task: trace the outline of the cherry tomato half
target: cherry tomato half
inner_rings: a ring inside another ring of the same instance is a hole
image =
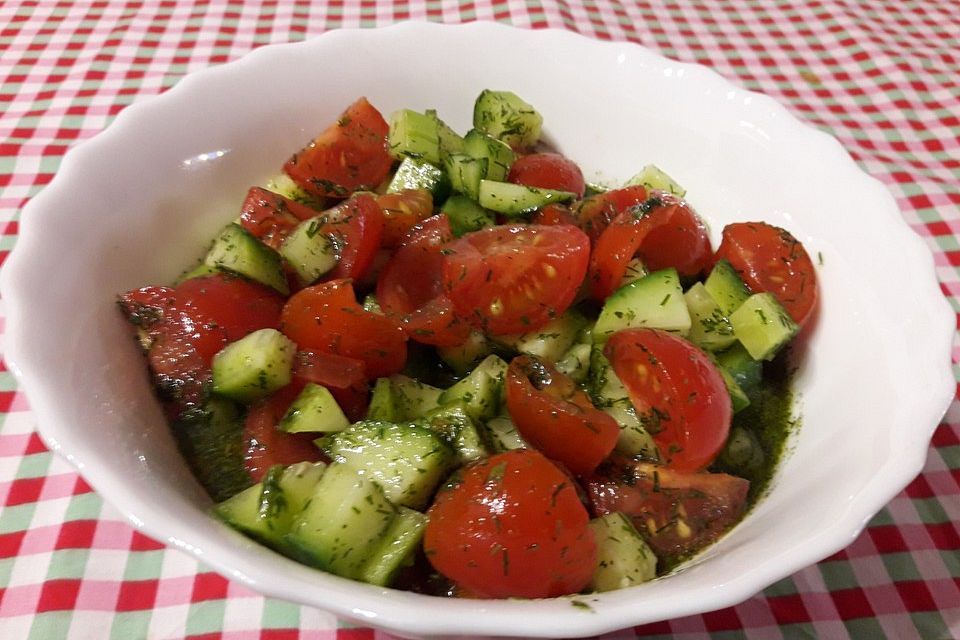
[[[818,287],[816,274],[812,261],[801,243],[787,231],[764,222],[749,222],[726,225],[722,233],[722,240],[716,255],[717,259],[726,258],[754,292],[769,292],[775,296],[798,324],[802,326],[811,316],[818,298]]]
[[[376,200],[383,210],[385,222],[381,245],[385,247],[394,247],[402,243],[412,227],[431,216],[433,212],[433,198],[430,192],[424,189],[406,189],[399,192],[377,195]]]
[[[597,240],[613,219],[629,208],[639,205],[647,199],[648,195],[646,188],[640,185],[636,185],[592,195],[584,199],[578,203],[574,210],[574,214],[578,225],[590,238],[593,243]]]
[[[466,234],[445,247],[446,260],[443,265],[444,286],[457,314],[489,334],[497,335],[533,331],[564,312],[572,302],[584,277],[589,256],[589,239],[577,228],[569,225],[549,226],[517,224],[491,227]]]
[[[241,209],[240,220],[241,226],[265,244],[276,250],[280,247],[287,236],[300,222],[319,215],[316,210],[260,187],[251,187]]]
[[[523,185],[570,192],[574,193],[578,199],[583,196],[585,189],[585,183],[582,172],[578,165],[562,155],[555,153],[533,153],[516,159],[511,166],[507,179],[508,182]]]
[[[586,393],[570,378],[553,367],[532,356],[517,356],[509,365],[506,383],[506,402],[511,418],[524,438],[551,459],[560,462],[576,475],[589,474],[611,453],[619,437],[620,428],[613,418],[594,407]]]
[[[424,537],[424,551],[434,568],[474,595],[493,598],[522,597],[531,598],[552,597],[578,592],[590,582],[597,561],[595,541],[588,526],[589,516],[579,498],[574,482],[541,454],[533,450],[519,449],[495,455],[464,468],[451,485],[441,489],[428,513],[429,518]]]
[[[601,302],[618,288],[628,265],[638,253],[649,270],[653,271],[674,266],[681,276],[695,276],[709,265],[712,255],[712,250],[705,225],[685,202],[671,195],[659,193],[640,204],[624,211],[613,220],[595,243],[590,266],[590,274],[593,298]]]
[[[350,421],[361,420],[366,414],[368,395],[368,383],[364,363],[360,360],[318,351],[302,350],[297,352],[293,368],[293,382],[302,385],[311,382],[327,388]]]
[[[419,342],[440,346],[455,346],[465,342],[471,330],[469,325],[456,316],[451,302],[444,292],[442,278],[444,257],[442,252],[445,245],[454,238],[446,215],[440,214],[431,217],[414,227],[383,269],[376,288],[377,299],[384,311],[398,316],[410,338]]]
[[[289,298],[281,313],[281,330],[302,349],[319,351],[361,360],[369,377],[374,378],[391,375],[403,369],[406,359],[406,337],[398,322],[386,316],[365,311],[356,301],[352,285],[349,280],[334,280],[302,289]]]
[[[322,224],[320,232],[330,237],[338,253],[338,264],[326,277],[330,279],[340,279],[349,278],[360,280],[371,266],[379,248],[384,227],[384,213],[371,194],[363,193],[354,196],[323,213],[318,219]]]
[[[664,331],[653,329],[628,329],[613,334],[604,348],[604,354],[609,360],[616,374],[624,384],[642,422],[657,444],[666,466],[681,472],[694,472],[706,468],[719,453],[727,439],[732,415],[731,400],[720,372],[706,354],[686,340]]]
[[[678,558],[698,550],[712,542],[741,518],[744,512],[750,483],[745,479],[721,473],[682,473],[653,464],[633,461],[622,461],[600,467],[598,473],[584,483],[596,517],[619,511],[632,518],[636,527],[660,559]]]
[[[358,190],[375,188],[388,176],[393,161],[387,149],[386,137],[389,131],[389,126],[382,116],[365,98],[361,97],[349,107],[335,122],[304,148],[292,156],[284,166],[284,171],[302,188],[309,193],[321,196],[345,197]]]

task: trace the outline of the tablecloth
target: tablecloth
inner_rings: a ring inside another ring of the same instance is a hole
[[[377,27],[409,19],[448,22],[491,20],[526,28],[565,28],[597,39],[634,41],[675,59],[705,64],[742,86],[765,93],[784,103],[794,114],[838,138],[863,169],[881,180],[893,194],[906,220],[934,252],[940,285],[956,311],[960,306],[960,3],[956,0],[652,0],[637,3],[498,0],[405,2],[164,0],[2,0],[0,8],[0,261],[16,243],[21,207],[50,181],[67,149],[103,129],[123,107],[166,90],[192,71],[231,61],[264,44],[303,40],[340,27]],[[5,364],[0,367],[0,638],[367,638],[384,634],[347,624],[324,612],[261,596],[220,576],[191,557],[143,536],[97,495],[65,461],[45,450],[28,403]],[[923,473],[886,507],[848,548],[775,584],[735,608],[623,630],[616,637],[741,638],[960,638],[960,406],[956,401],[935,433]],[[960,345],[953,341],[954,374],[960,379]]]

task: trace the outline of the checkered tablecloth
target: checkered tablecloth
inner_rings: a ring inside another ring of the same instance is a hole
[[[236,2],[221,0],[0,0],[0,262],[16,243],[21,206],[50,181],[67,149],[101,130],[126,105],[161,92],[192,71],[232,60],[263,44],[302,40],[339,27],[377,27],[408,19],[453,22],[495,20],[526,28],[563,27],[598,39],[635,41],[676,59],[705,64],[742,86],[774,96],[799,117],[836,136],[865,170],[880,179],[894,195],[907,221],[934,252],[941,287],[956,310],[960,301],[960,0],[650,0],[639,3],[433,0],[426,2],[267,0]],[[374,630],[353,627],[317,610],[263,597],[222,577],[186,555],[138,534],[115,509],[104,503],[67,463],[46,450],[36,432],[34,418],[11,373],[0,368],[0,639],[225,637],[230,638],[372,637]],[[923,473],[872,520],[864,533],[847,549],[776,584],[737,607],[625,631],[617,636],[749,638],[960,638],[960,406],[956,401],[934,436]],[[954,340],[954,373],[960,380],[960,347]]]

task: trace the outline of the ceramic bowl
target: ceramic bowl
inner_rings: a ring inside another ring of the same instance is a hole
[[[68,153],[56,177],[23,211],[20,237],[1,277],[6,310],[6,357],[18,374],[46,444],[72,462],[99,493],[126,514],[134,526],[264,594],[321,608],[346,619],[405,635],[582,636],[729,606],[850,544],[873,515],[921,470],[931,435],[954,393],[949,358],[954,317],[937,287],[931,254],[903,221],[889,192],[861,171],[835,140],[800,122],[772,99],[739,88],[705,68],[671,61],[633,44],[600,42],[561,31],[525,31],[487,23],[453,26],[407,23],[380,30],[338,30],[304,43],[263,47],[236,62],[193,74],[166,93],[125,109],[104,132]],[[114,302],[117,293],[150,283],[168,283],[201,254],[217,229],[235,216],[247,188],[276,173],[286,158],[362,94],[387,115],[398,108],[435,109],[459,132],[468,129],[474,97],[484,88],[513,90],[541,110],[549,139],[595,180],[616,185],[650,162],[658,164],[688,189],[688,198],[717,235],[727,222],[761,219],[792,230],[818,262],[822,301],[796,380],[802,423],[766,497],[735,529],[677,573],[637,587],[601,594],[536,601],[489,601],[434,598],[356,583],[298,565],[242,537],[208,515],[209,500],[187,471],[155,401],[143,361]],[[877,256],[895,256],[895,267],[878,268]]]

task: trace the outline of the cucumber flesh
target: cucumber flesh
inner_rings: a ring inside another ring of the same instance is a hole
[[[487,160],[486,170],[482,177],[491,180],[502,181],[506,179],[510,168],[516,157],[513,151],[507,144],[476,129],[471,129],[464,138],[464,150],[466,154],[474,158]]]
[[[471,331],[470,335],[462,345],[450,347],[437,347],[437,355],[457,374],[464,374],[472,370],[481,361],[492,353],[493,347],[485,335],[477,331]]]
[[[614,333],[623,329],[643,327],[662,329],[684,335],[689,332],[691,325],[690,313],[685,303],[678,273],[675,269],[669,268],[652,273],[617,290],[605,302],[593,330],[593,338],[596,343],[603,343]]]
[[[656,578],[657,557],[647,544],[628,517],[621,513],[615,512],[590,521],[588,525],[593,532],[597,548],[597,566],[590,585],[592,589],[599,592],[610,591],[637,585]]]
[[[728,317],[750,297],[751,291],[731,264],[725,259],[719,259],[704,282],[703,286],[715,301],[724,316]]]
[[[641,185],[651,190],[667,192],[682,198],[687,191],[665,172],[655,165],[651,164],[642,168],[640,172],[627,181],[624,186]]]
[[[441,208],[441,212],[447,216],[454,236],[459,237],[466,233],[495,225],[495,220],[493,214],[479,205],[476,201],[467,196],[461,195],[453,195],[446,200]]]
[[[537,143],[540,137],[543,119],[535,108],[514,93],[506,91],[483,90],[474,103],[473,126],[515,148],[531,147]]]
[[[411,564],[422,539],[428,519],[423,513],[403,507],[398,507],[397,513],[378,542],[372,548],[367,559],[360,568],[355,579],[378,586],[389,586],[403,566]]]
[[[730,321],[737,338],[754,360],[771,360],[779,350],[791,340],[799,330],[798,326],[775,297],[769,293],[760,293],[750,296],[730,317]]]
[[[438,400],[439,405],[446,405],[456,403],[462,403],[473,419],[482,419],[491,417],[497,414],[503,403],[504,383],[508,364],[498,356],[490,355],[485,359],[467,376],[442,392]]]
[[[285,295],[290,293],[279,254],[268,247],[236,223],[230,223],[220,233],[214,241],[204,260],[204,264],[238,274],[268,286]]]
[[[462,464],[479,459],[487,455],[487,450],[483,443],[478,429],[467,408],[461,402],[446,406],[441,406],[414,423],[425,427],[437,434],[454,449],[458,463]]]
[[[396,374],[389,377],[399,420],[413,420],[423,417],[439,406],[443,390],[421,382],[413,378],[400,374]]]
[[[337,249],[330,237],[321,232],[324,224],[320,217],[315,217],[298,224],[282,243],[279,249],[279,253],[294,270],[302,283],[310,284],[334,268],[339,262]]]
[[[684,298],[691,316],[691,328],[687,336],[689,340],[702,349],[708,351],[719,351],[727,348],[737,341],[730,322],[712,296],[702,283],[697,282],[684,293]]]
[[[491,452],[494,454],[516,449],[530,448],[530,445],[524,440],[516,426],[512,421],[509,416],[497,416],[487,421],[485,427],[485,439]]]
[[[213,392],[243,402],[248,402],[263,397],[289,384],[292,378],[292,368],[297,345],[276,329],[266,328],[251,333],[237,341],[229,344],[214,356],[212,366]]]
[[[513,335],[503,335],[495,337],[495,341],[508,347],[519,353],[532,355],[552,364],[556,363],[573,345],[576,341],[580,332],[588,323],[585,317],[575,310],[569,310],[560,316],[550,320],[547,324],[536,331]]]
[[[422,159],[434,165],[440,164],[440,150],[439,127],[438,119],[409,109],[402,109],[391,114],[388,136],[388,147],[391,155],[400,161],[406,158]]]
[[[407,157],[403,160],[397,169],[387,188],[387,193],[398,193],[408,189],[421,189],[429,191],[434,201],[442,201],[450,192],[450,182],[445,172],[432,163],[425,160]]]
[[[466,196],[475,201],[479,198],[479,191],[480,183],[487,174],[489,163],[487,158],[476,158],[464,153],[452,153],[445,159],[444,166],[453,190]]]
[[[515,217],[530,213],[548,204],[568,202],[575,198],[575,194],[568,192],[497,181],[490,179],[484,179],[480,181],[478,193],[478,202],[482,207],[506,216]]]
[[[329,433],[341,431],[348,427],[350,423],[330,391],[323,386],[313,383],[307,383],[302,391],[291,404],[278,426],[281,431],[292,433],[306,432],[319,433]]]

